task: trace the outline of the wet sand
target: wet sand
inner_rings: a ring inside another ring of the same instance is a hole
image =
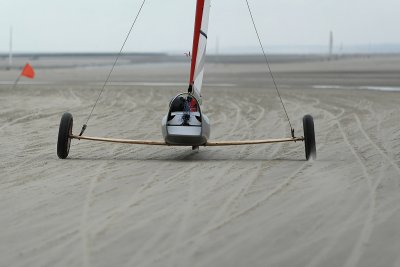
[[[314,115],[318,157],[316,161],[304,161],[304,143],[226,147],[205,147],[196,152],[186,147],[153,147],[110,144],[74,140],[68,160],[59,160],[55,154],[59,121],[63,112],[68,111],[74,115],[74,132],[78,132],[87,117],[110,67],[106,65],[48,68],[38,68],[36,80],[23,79],[15,90],[10,89],[12,82],[18,74],[17,70],[0,70],[0,241],[0,266],[400,266],[400,91],[400,56],[347,58],[333,61],[310,60],[287,62],[273,62],[272,67],[297,135],[302,135],[302,117],[306,114]],[[287,137],[290,131],[272,82],[264,65],[245,60],[241,63],[214,63],[206,65],[203,112],[211,119],[211,140],[234,140]],[[188,62],[154,62],[147,64],[126,64],[118,66],[88,125],[86,135],[136,139],[162,139],[160,124],[172,96],[186,89]]]

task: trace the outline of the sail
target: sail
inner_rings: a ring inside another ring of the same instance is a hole
[[[206,52],[207,37],[209,17],[210,5],[210,0],[197,0],[196,15],[195,20],[194,33],[192,53],[192,58],[190,76],[190,84],[189,91],[193,94],[199,99],[201,104],[201,91],[204,72],[204,67]]]

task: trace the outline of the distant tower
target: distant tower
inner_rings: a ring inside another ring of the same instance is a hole
[[[333,33],[334,32],[330,31],[329,44],[329,55],[328,59],[331,60],[333,55],[333,44],[334,42],[333,37]]]
[[[216,55],[220,54],[219,53],[219,37],[217,37],[216,40]]]
[[[7,69],[10,70],[12,67],[13,52],[12,48],[13,42],[13,30],[11,26],[10,29],[10,34],[9,51],[9,56],[8,65]]]

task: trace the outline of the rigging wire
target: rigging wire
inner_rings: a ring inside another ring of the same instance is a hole
[[[121,48],[116,58],[108,75],[96,100],[88,117],[85,124],[83,125],[80,133],[79,136],[82,136],[87,127],[87,125],[99,100],[106,86],[107,85],[116,65],[121,55],[127,41],[141,12],[146,0],[143,0],[143,1],[140,7],[132,24],[129,30]]]
[[[285,106],[281,96],[275,79],[272,71],[270,65],[267,55],[265,51],[259,34],[257,29],[253,15],[249,4],[248,0],[245,0],[247,5],[248,9],[253,25],[255,31],[261,48],[262,52],[264,56],[267,67],[273,81],[276,91],[278,95],[284,111],[286,115],[291,131],[291,134],[294,139],[294,130],[293,128],[289,117]]]

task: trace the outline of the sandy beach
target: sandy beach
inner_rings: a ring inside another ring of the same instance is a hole
[[[11,89],[19,70],[0,70],[0,266],[288,266],[400,266],[400,56],[346,57],[331,61],[314,58],[274,60],[271,66],[297,135],[303,135],[302,118],[306,113],[314,116],[317,147],[317,161],[305,161],[304,143],[292,143],[230,147],[202,147],[197,152],[188,147],[161,147],[112,144],[73,140],[68,160],[59,160],[56,153],[58,128],[62,113],[68,111],[74,115],[74,132],[79,133],[110,69],[111,58],[97,59],[88,64],[86,59],[64,61],[59,58],[37,58],[30,63],[36,68],[36,80],[23,79],[15,89]],[[147,60],[121,59],[88,125],[86,135],[106,137],[161,140],[161,119],[167,111],[170,98],[187,88],[189,60]],[[290,130],[271,79],[262,62],[244,58],[234,60],[212,59],[206,68],[202,110],[211,121],[211,141],[289,137]],[[0,63],[5,67],[6,57]]]

